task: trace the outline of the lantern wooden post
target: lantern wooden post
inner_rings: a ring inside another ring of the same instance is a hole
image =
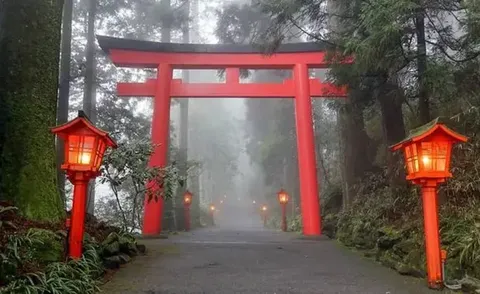
[[[187,190],[184,195],[184,217],[185,227],[185,231],[190,231],[191,222],[190,213],[190,208],[192,201],[192,193],[191,193]]]
[[[116,148],[118,146],[111,137],[105,132],[95,127],[88,119],[82,110],[79,114],[77,118],[62,125],[55,127],[51,131],[64,141],[65,151],[65,162],[61,164],[62,169],[66,171],[68,178],[74,186],[73,203],[71,217],[71,225],[69,235],[69,256],[74,259],[79,259],[82,255],[82,247],[84,231],[84,225],[86,210],[86,204],[88,182],[98,176],[103,157],[105,152],[108,147]]]
[[[281,206],[282,212],[282,216],[281,227],[282,231],[286,232],[287,230],[287,226],[286,207],[287,205],[289,200],[289,196],[282,188],[277,194],[278,200]]]
[[[214,217],[215,211],[216,209],[214,205],[212,205],[214,204],[210,205],[210,212],[212,223],[212,225],[215,225],[215,221]]]
[[[264,226],[266,227],[267,225],[267,206],[265,205],[263,205],[261,209],[261,213]]]
[[[424,227],[427,269],[427,276],[428,286],[433,289],[440,289],[444,286],[443,281],[441,247],[440,240],[438,214],[437,186],[453,175],[449,171],[451,156],[451,152],[453,144],[467,141],[466,137],[459,134],[446,127],[439,118],[425,125],[411,131],[409,136],[401,142],[391,147],[392,151],[403,149],[407,171],[407,179],[418,185],[421,185],[424,220]]]

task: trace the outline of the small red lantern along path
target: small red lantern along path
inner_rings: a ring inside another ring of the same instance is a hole
[[[281,206],[282,210],[282,221],[281,225],[282,231],[286,232],[287,230],[287,222],[286,211],[286,207],[289,201],[289,196],[287,192],[283,189],[281,189],[277,194],[278,200]]]
[[[185,224],[185,231],[190,231],[191,220],[190,215],[190,208],[192,201],[193,194],[187,190],[184,195],[183,204],[184,202],[184,214],[185,220],[184,218]]]
[[[65,161],[61,166],[74,186],[73,204],[71,218],[71,227],[69,237],[69,257],[76,259],[82,257],[82,244],[84,232],[84,225],[88,184],[90,180],[98,176],[103,157],[105,152],[108,147],[116,148],[117,144],[107,133],[95,127],[88,119],[82,110],[80,110],[77,118],[65,124],[55,127],[51,131],[65,141]]]
[[[407,179],[422,187],[422,194],[424,217],[424,228],[426,252],[428,280],[428,284],[430,288],[437,289],[443,288],[442,257],[440,243],[438,215],[437,190],[437,185],[443,182],[448,178],[452,177],[450,170],[451,151],[453,144],[467,141],[466,137],[455,132],[447,127],[438,118],[425,125],[411,131],[409,137],[403,141],[391,147],[392,151],[403,149],[407,171]]]

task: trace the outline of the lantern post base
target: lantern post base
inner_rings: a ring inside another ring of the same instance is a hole
[[[191,222],[190,217],[190,207],[186,206],[184,206],[184,217],[185,227],[185,231],[190,231]]]
[[[68,176],[74,187],[73,204],[71,216],[71,229],[69,235],[69,256],[73,259],[80,259],[82,256],[83,251],[82,251],[84,231],[84,226],[86,210],[86,203],[88,184],[91,177],[86,177],[84,173],[80,172],[76,172]]]
[[[440,290],[444,289],[444,283],[442,281],[430,282],[429,280],[428,284],[428,288],[435,290]]]
[[[215,225],[214,212],[211,212],[211,218],[212,226],[214,226]]]
[[[427,279],[429,288],[435,289],[439,289],[443,288],[443,282],[442,265],[440,241],[438,214],[437,191],[437,181],[429,181],[422,184],[422,194],[424,218],[424,228],[426,252],[427,270]]]
[[[286,208],[286,204],[282,204],[282,222],[281,227],[283,232],[286,232],[287,230],[287,225]]]

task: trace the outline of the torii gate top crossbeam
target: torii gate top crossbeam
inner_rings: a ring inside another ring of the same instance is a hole
[[[272,55],[266,56],[261,50],[250,45],[188,44],[164,43],[116,38],[104,36],[97,36],[99,44],[103,51],[108,54],[115,65],[121,67],[144,68],[157,68],[159,64],[169,64],[175,69],[216,69],[227,68],[270,69],[288,69],[297,64],[304,64],[311,68],[329,68],[331,63],[327,60],[326,53],[328,45],[320,43],[294,43],[281,45]]]

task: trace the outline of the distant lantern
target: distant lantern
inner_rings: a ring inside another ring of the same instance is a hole
[[[282,214],[281,221],[281,225],[282,231],[286,232],[287,230],[287,224],[286,207],[288,203],[289,199],[289,196],[287,192],[283,189],[282,189],[278,192],[277,193],[277,197],[279,202],[281,206]]]
[[[289,200],[289,196],[287,192],[283,189],[281,189],[277,194],[278,200],[280,204],[287,204]]]
[[[267,206],[263,205],[265,206],[262,206],[262,211],[267,211]]]
[[[440,289],[444,287],[443,281],[442,258],[439,229],[437,193],[437,186],[448,178],[452,177],[450,170],[451,153],[453,144],[467,141],[466,137],[455,132],[447,127],[438,118],[425,125],[411,131],[408,137],[401,142],[391,147],[392,151],[403,150],[407,172],[407,179],[421,186],[424,221],[425,249],[426,247],[427,276],[428,286],[433,289]]]
[[[215,209],[216,209],[214,205],[211,205],[210,208],[211,211],[215,211]]]
[[[97,174],[100,168],[105,151],[109,147],[116,148],[117,146],[114,140],[110,137],[108,133],[95,127],[89,120],[83,111],[79,111],[78,117],[67,123],[53,128],[52,132],[60,138],[64,140],[65,151],[65,160],[60,167],[68,172],[91,172],[92,175]]]
[[[189,191],[187,190],[184,194],[183,202],[184,204],[184,219],[185,231],[190,231],[191,222],[190,217],[190,206],[192,202],[192,200],[193,194]]]
[[[447,127],[437,119],[427,124],[411,131],[409,136],[401,142],[391,147],[393,151],[403,149],[407,171],[407,179],[417,183],[426,179],[435,179],[441,182],[445,179],[452,177],[450,170],[451,152],[453,144],[467,141],[466,137],[455,132]]]
[[[192,195],[193,197],[192,193],[187,190],[184,195],[184,205],[190,205],[192,201]]]

